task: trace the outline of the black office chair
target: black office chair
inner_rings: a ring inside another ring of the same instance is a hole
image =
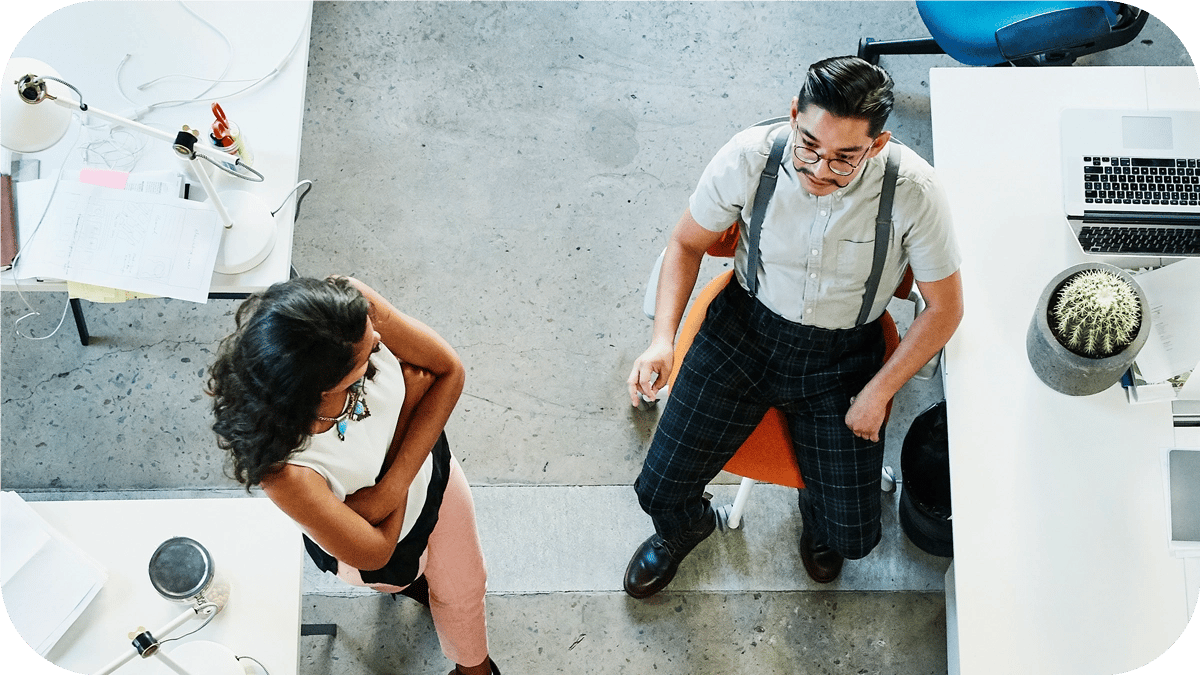
[[[916,2],[916,8],[932,37],[883,41],[865,38],[859,42],[858,56],[876,65],[883,54],[946,54],[963,64],[979,66],[1008,65],[1072,65],[1078,57],[1124,45],[1135,38],[1147,21],[1149,13],[1129,5],[1115,2],[1044,1],[1003,1],[930,0]]]

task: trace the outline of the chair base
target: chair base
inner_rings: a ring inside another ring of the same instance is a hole
[[[1107,34],[1100,34],[1086,41],[1029,49],[1028,34],[1040,35],[1039,25],[1030,25],[1036,18],[1032,18],[1002,28],[997,31],[996,38],[1001,41],[1001,54],[997,54],[994,59],[982,62],[965,58],[960,54],[949,54],[956,60],[964,61],[969,65],[1016,66],[1070,66],[1081,56],[1119,47],[1132,42],[1146,24],[1151,13],[1123,3],[1118,13],[1118,21]],[[880,65],[880,56],[884,54],[944,54],[948,53],[931,37],[907,38],[903,40],[876,40],[870,36],[858,41],[858,57],[875,65]],[[1060,20],[1081,20],[1081,14],[1062,12]],[[1052,19],[1041,17],[1042,23]]]
[[[873,65],[878,65],[880,56],[885,55],[945,54],[945,51],[931,38],[923,38],[888,40],[878,40],[871,38],[862,38],[859,43],[857,56],[867,61]]]

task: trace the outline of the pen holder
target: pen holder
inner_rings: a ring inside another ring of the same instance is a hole
[[[230,156],[230,160],[224,163],[224,168],[231,171],[236,170],[235,162],[240,156],[238,152],[236,143],[226,146],[221,145],[221,142],[215,137],[210,135],[210,139],[212,147],[217,150]]]
[[[237,155],[246,166],[253,166],[253,153],[244,135],[236,123],[226,122],[224,126],[226,135],[220,139],[214,134],[210,134],[210,140],[214,148],[231,155]]]

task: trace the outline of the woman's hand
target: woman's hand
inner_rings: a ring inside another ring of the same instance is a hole
[[[345,504],[361,517],[373,526],[379,524],[396,510],[393,498],[380,489],[378,485],[365,487],[346,497]]]
[[[400,495],[393,495],[375,485],[363,488],[346,497],[345,503],[359,515],[373,525],[377,525],[398,508],[403,508],[407,500],[407,493]],[[399,414],[395,433],[399,439],[407,430],[415,408],[437,378],[429,371],[406,363],[400,363],[405,383],[405,399]],[[384,472],[390,466],[401,443],[392,443],[382,468]]]
[[[417,405],[437,379],[433,373],[423,368],[402,362],[401,366],[405,385],[405,398],[397,420],[396,435],[399,439],[406,432],[413,417],[413,413]],[[391,465],[398,444],[392,444],[383,466],[385,470]]]

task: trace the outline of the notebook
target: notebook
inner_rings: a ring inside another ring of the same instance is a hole
[[[1065,109],[1061,116],[1061,136],[1064,204],[1070,228],[1085,254],[1104,256],[1140,256],[1160,258],[1200,256],[1200,111],[1163,110]]]
[[[1172,553],[1179,557],[1200,555],[1200,449],[1178,448],[1164,449],[1164,473],[1168,513],[1169,543]]]
[[[0,270],[10,269],[18,250],[18,240],[15,207],[13,199],[12,180],[10,175],[3,173],[0,177]]]

